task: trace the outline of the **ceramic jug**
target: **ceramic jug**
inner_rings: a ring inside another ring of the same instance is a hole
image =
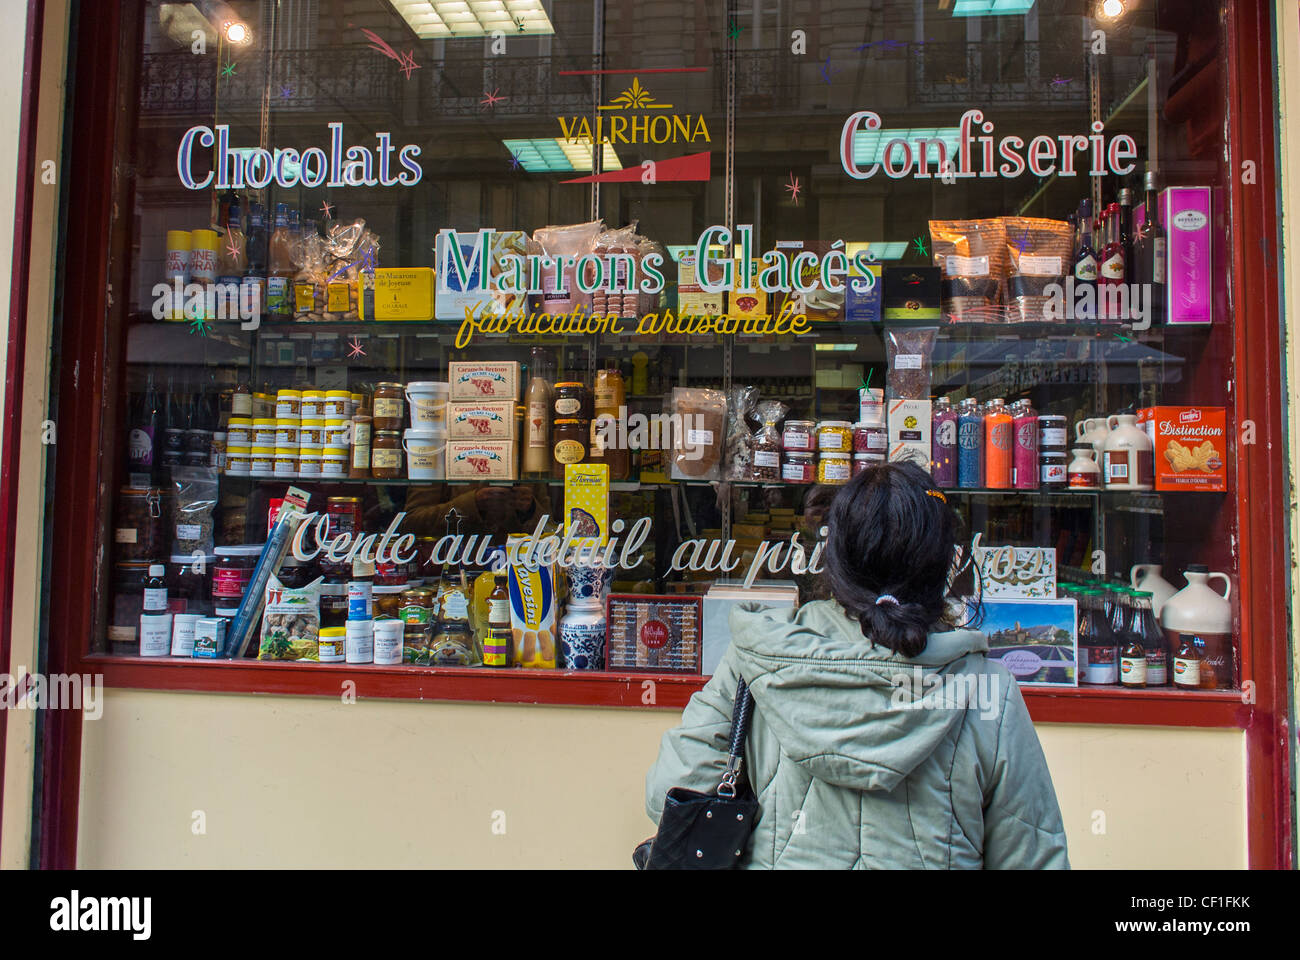
[[[1097,463],[1097,451],[1090,445],[1082,445],[1071,449],[1072,458],[1067,469],[1067,482],[1070,489],[1081,490],[1088,490],[1097,489],[1101,487],[1100,468]]]
[[[1154,449],[1151,439],[1144,430],[1136,426],[1136,416],[1132,414],[1111,415],[1106,421],[1109,428],[1101,453],[1102,478],[1106,489],[1143,491],[1152,489],[1154,480]]]
[[[1134,589],[1150,592],[1152,596],[1152,606],[1154,615],[1159,622],[1164,604],[1171,597],[1179,591],[1162,577],[1162,566],[1158,564],[1137,564],[1130,569],[1130,584]]]
[[[1077,445],[1091,445],[1097,453],[1097,459],[1100,463],[1103,447],[1109,432],[1107,424],[1107,418],[1090,418],[1077,422],[1075,428]]]
[[[1236,687],[1236,661],[1233,643],[1233,622],[1230,602],[1231,582],[1226,573],[1210,572],[1206,565],[1189,565],[1184,574],[1188,585],[1165,601],[1160,619],[1172,649],[1177,649],[1184,635],[1191,637],[1202,659],[1200,674],[1202,688],[1230,689]],[[1222,594],[1208,586],[1208,581],[1216,579],[1223,581],[1224,590]]]

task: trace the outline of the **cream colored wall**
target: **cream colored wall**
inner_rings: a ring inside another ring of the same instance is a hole
[[[107,690],[103,715],[84,727],[78,863],[84,867],[390,867],[627,868],[632,847],[654,830],[643,810],[643,779],[663,732],[677,721],[676,711],[366,700],[350,705],[332,699]],[[1039,725],[1066,824],[1075,867],[1239,868],[1245,866],[1244,737],[1239,731]]]
[[[44,448],[42,439],[48,381],[59,185],[42,181],[44,160],[59,166],[66,72],[67,0],[46,0],[36,142],[37,171],[34,185],[22,415],[19,436],[22,449],[19,470],[16,538],[17,554],[23,560],[14,567],[14,601],[9,624],[11,643],[9,663],[0,667],[9,674],[35,671],[37,663],[37,628],[42,599],[40,572],[42,560],[44,501]],[[0,868],[25,867],[29,860],[35,711],[14,709],[0,716],[6,736],[0,831]],[[27,7],[25,0],[0,0],[0,20],[7,28],[0,32],[0,88],[9,94],[0,101],[0,214],[13,210]],[[0,229],[0,294],[5,308],[0,313],[0,328],[8,339],[9,295],[12,258],[11,236]],[[12,223],[12,218],[0,215],[0,224]],[[6,361],[0,350],[0,366]]]

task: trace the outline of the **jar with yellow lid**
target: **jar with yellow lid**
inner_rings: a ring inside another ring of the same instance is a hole
[[[259,419],[273,419],[275,415],[276,398],[273,394],[262,392],[255,392],[252,397],[252,411],[251,416],[254,420]]]
[[[345,419],[350,416],[349,407],[351,396],[350,392],[346,390],[332,390],[326,391],[322,418],[327,420],[336,419]]]
[[[343,478],[348,476],[349,452],[347,448],[327,447],[322,450],[321,459],[321,477],[326,478]]]
[[[282,389],[277,392],[275,415],[277,419],[296,419],[300,417],[302,395],[300,391],[292,389]]]
[[[326,394],[324,390],[314,389],[304,389],[301,394],[300,416],[304,419],[322,419],[324,415],[324,409]]]
[[[277,421],[273,418],[259,418],[252,421],[252,433],[250,446],[263,447],[270,447],[275,446],[277,430]]]
[[[253,446],[250,451],[250,475],[254,477],[262,477],[267,478],[274,477],[275,450],[272,446]]]
[[[818,483],[830,485],[840,485],[848,482],[851,477],[852,464],[850,453],[824,453],[819,458],[817,475]]]
[[[300,422],[299,437],[299,444],[300,448],[315,450],[325,447],[325,434],[326,428],[325,421],[321,419],[309,419],[305,418]]]
[[[320,662],[343,662],[345,657],[346,627],[321,627],[318,632],[318,653]]]

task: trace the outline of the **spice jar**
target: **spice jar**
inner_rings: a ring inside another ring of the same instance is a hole
[[[155,489],[124,487],[119,492],[115,518],[114,541],[117,560],[150,560],[160,552],[162,533],[162,515],[160,491]]]
[[[396,430],[377,430],[374,435],[371,452],[371,476],[377,479],[397,479],[401,477],[403,460],[402,456],[401,433]]]
[[[274,476],[275,451],[273,447],[254,446],[250,452],[250,476],[268,478]]]
[[[817,473],[815,459],[812,453],[806,452],[791,452],[786,455],[785,461],[782,466],[782,478],[785,482],[795,484],[810,484],[815,482]]]
[[[274,446],[280,448],[295,448],[299,446],[300,440],[300,421],[295,419],[278,418],[277,423]]]
[[[815,421],[799,420],[785,420],[782,437],[782,447],[788,453],[814,453],[816,448],[817,430]]]
[[[304,418],[298,431],[299,446],[304,449],[321,450],[325,444],[325,421],[320,419],[308,419]]]
[[[226,460],[225,473],[230,476],[241,476],[246,477],[250,475],[251,465],[250,448],[246,446],[239,447],[235,446],[228,446],[226,452]]]
[[[817,428],[818,448],[821,453],[849,454],[852,450],[852,431],[850,425],[847,421],[822,421]]]
[[[579,382],[565,382],[556,384],[553,405],[553,413],[557,423],[561,419],[589,419],[587,407],[587,392],[585,386]]]
[[[846,483],[851,477],[851,465],[849,453],[829,452],[823,452],[819,460],[817,479],[820,484],[836,485]]]
[[[552,432],[552,478],[563,480],[567,464],[585,462],[588,453],[587,444],[589,437],[588,421],[570,418],[555,420]]]
[[[233,417],[228,421],[226,441],[228,447],[251,447],[253,432],[253,421],[246,417]]]
[[[348,447],[349,420],[341,418],[329,418],[324,421],[322,447]]]
[[[378,385],[375,391],[371,416],[374,431],[399,431],[403,427],[405,408],[405,392],[402,383],[384,382]]]
[[[869,453],[855,453],[853,458],[852,471],[852,476],[856,477],[860,473],[871,467],[884,464],[886,460],[885,454]]]
[[[252,421],[252,441],[250,446],[265,447],[270,447],[275,445],[277,433],[277,420],[270,418],[259,418]]]

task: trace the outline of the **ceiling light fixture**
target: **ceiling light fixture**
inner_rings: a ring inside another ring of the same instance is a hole
[[[953,17],[993,16],[1006,15],[1021,15],[1026,13],[1033,7],[1035,0],[957,0],[952,12]]]
[[[245,23],[238,21],[231,21],[223,24],[222,28],[228,42],[241,45],[247,43],[251,38],[251,32]]]
[[[485,37],[498,30],[507,35],[553,35],[555,30],[540,0],[389,0],[420,39],[451,39]]]
[[[1122,0],[1103,0],[1098,7],[1098,14],[1100,19],[1114,20],[1122,16],[1125,12],[1125,6]]]
[[[592,145],[587,141],[571,142],[558,138],[536,138],[531,139],[510,139],[501,141],[516,158],[525,171],[532,173],[565,173],[577,171],[592,172]],[[606,171],[623,169],[622,164],[611,144],[605,142],[602,153],[602,169]]]

